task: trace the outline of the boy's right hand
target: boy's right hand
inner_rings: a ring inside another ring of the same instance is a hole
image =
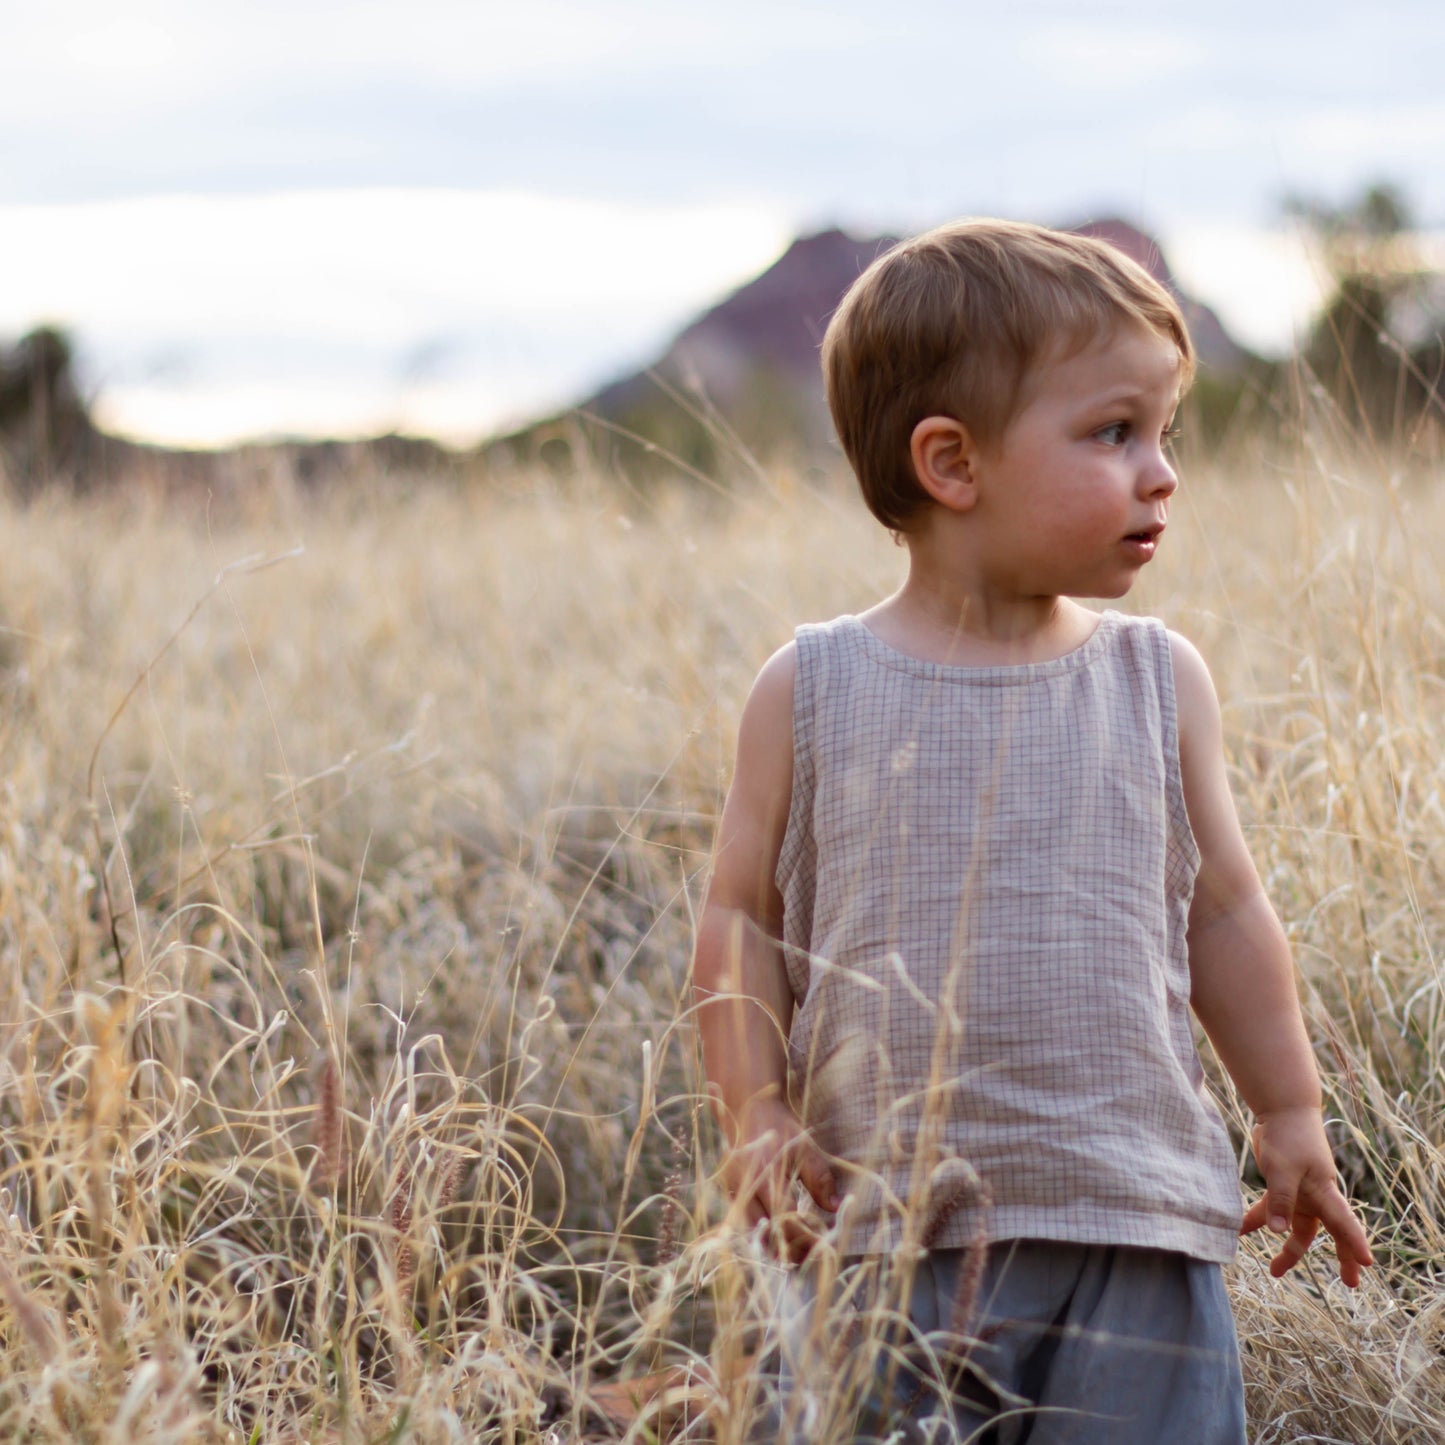
[[[800,1182],[822,1212],[835,1214],[842,1201],[833,1170],[826,1156],[811,1139],[791,1108],[779,1100],[755,1102],[748,1111],[735,1143],[724,1164],[723,1181],[730,1195],[743,1208],[750,1226],[764,1225],[770,1246],[789,1263],[801,1263],[819,1240],[818,1232],[797,1207],[796,1184]]]

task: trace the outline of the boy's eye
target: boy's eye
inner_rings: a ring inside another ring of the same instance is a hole
[[[1128,423],[1122,422],[1117,422],[1105,426],[1095,433],[1096,438],[1107,445],[1113,446],[1122,445],[1128,438],[1130,428]]]
[[[1181,429],[1176,426],[1171,426],[1164,429],[1161,435],[1161,447],[1167,449],[1183,435]]]

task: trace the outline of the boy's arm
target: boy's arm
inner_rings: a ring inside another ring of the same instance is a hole
[[[1265,895],[1240,828],[1225,771],[1220,710],[1211,677],[1199,653],[1186,640],[1170,634],[1178,708],[1180,760],[1188,815],[1202,857],[1190,914],[1188,938],[1192,1005],[1215,1049],[1256,1119],[1252,1143],[1267,1193],[1246,1212],[1242,1233],[1264,1225],[1287,1237],[1270,1268],[1277,1277],[1298,1263],[1322,1224],[1335,1240],[1341,1277],[1350,1287],[1359,1283],[1360,1268],[1373,1262],[1364,1230],[1338,1188],[1333,1157],[1323,1128],[1321,1084],[1297,997],[1293,964],[1285,934]]]
[[[833,1173],[788,1104],[786,1040],[794,1006],[780,945],[782,903],[774,878],[787,821],[792,787],[792,709],[796,654],[792,643],[771,658],[759,675],[741,716],[735,772],[719,825],[712,874],[699,922],[693,973],[696,1016],[708,1085],[729,1143],[725,1172],[727,1187],[744,1206],[750,1223],[769,1220],[780,1248],[796,1261],[806,1254],[815,1237],[797,1211],[792,1187],[799,1179],[822,1209],[835,1210],[839,1203]]]

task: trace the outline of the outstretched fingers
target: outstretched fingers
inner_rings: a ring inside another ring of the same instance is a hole
[[[1319,1218],[1335,1243],[1341,1280],[1349,1287],[1357,1287],[1361,1278],[1361,1269],[1374,1264],[1374,1258],[1363,1226],[1339,1191],[1332,1188],[1320,1206]]]
[[[1287,1235],[1270,1264],[1270,1274],[1278,1279],[1302,1260],[1323,1226],[1334,1241],[1341,1281],[1353,1289],[1360,1283],[1362,1269],[1375,1263],[1365,1230],[1340,1191],[1333,1184],[1326,1190],[1303,1189],[1298,1203],[1275,1189],[1253,1203],[1243,1217],[1239,1233],[1247,1234],[1268,1226],[1273,1233]]]

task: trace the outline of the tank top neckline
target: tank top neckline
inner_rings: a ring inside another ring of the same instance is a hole
[[[966,684],[1006,685],[1025,685],[1059,676],[1088,665],[1108,648],[1120,626],[1126,621],[1125,615],[1113,609],[1101,612],[1095,629],[1077,648],[1056,658],[1031,663],[977,666],[940,663],[915,657],[899,650],[877,636],[858,615],[849,614],[837,619],[844,637],[875,663],[926,681]]]

